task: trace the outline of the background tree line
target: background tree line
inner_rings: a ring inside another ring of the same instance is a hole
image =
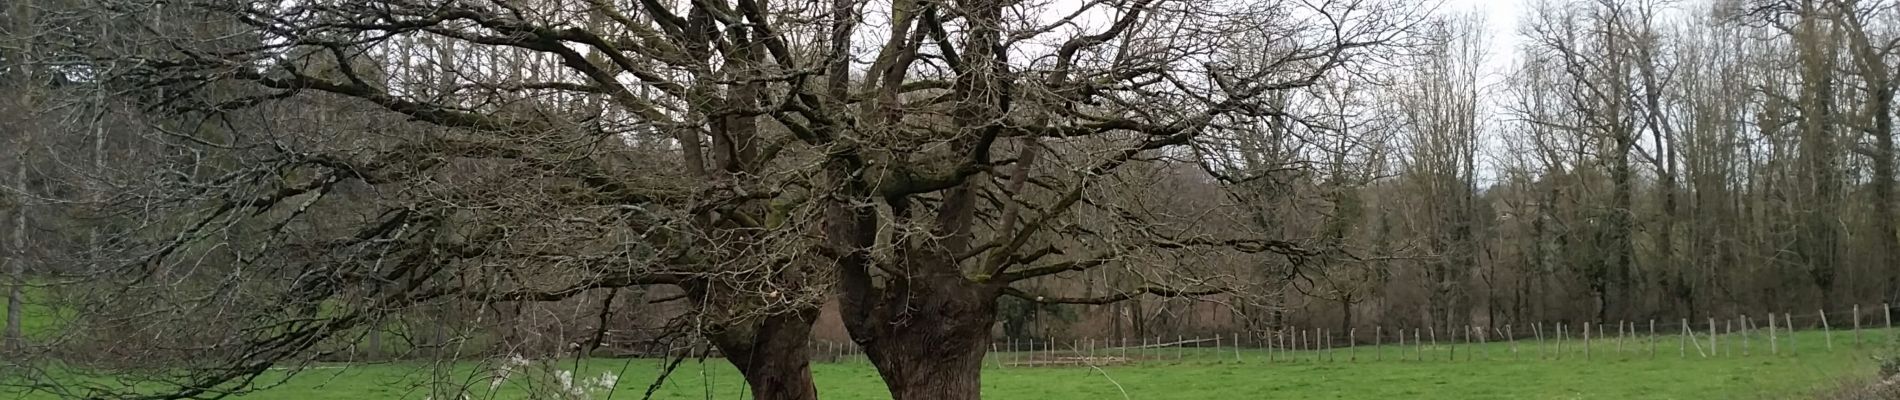
[[[1312,91],[1298,101],[1327,127],[1326,135],[1262,135],[1285,142],[1261,144],[1243,157],[1293,159],[1310,167],[1280,173],[1282,181],[1243,200],[1260,221],[1279,221],[1287,235],[1315,243],[1334,243],[1348,255],[1322,257],[1282,283],[1263,313],[1223,304],[1149,308],[1093,317],[1082,311],[1080,332],[1101,332],[1104,325],[1140,326],[1140,316],[1188,316],[1186,321],[1133,337],[1220,332],[1242,327],[1311,327],[1434,326],[1448,331],[1457,326],[1716,317],[1769,310],[1849,311],[1850,306],[1895,303],[1897,278],[1893,201],[1892,80],[1886,72],[1900,43],[1892,1],[1706,1],[1700,2],[1548,1],[1535,3],[1518,25],[1518,48],[1498,48],[1486,37],[1485,20],[1453,13],[1419,30],[1431,43],[1412,48],[1406,63],[1379,76],[1357,76]]]

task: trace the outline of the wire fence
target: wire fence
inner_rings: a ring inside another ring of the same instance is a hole
[[[1854,307],[1838,312],[1816,311],[1811,313],[1771,312],[1691,319],[1594,322],[1540,322],[1528,324],[1468,325],[1446,331],[1443,327],[1373,326],[1369,329],[1355,328],[1342,332],[1325,328],[1288,328],[1218,334],[1025,340],[1004,338],[993,341],[985,361],[998,367],[1105,365],[1151,362],[1218,361],[1263,362],[1308,362],[1615,359],[1674,357],[1685,359],[1798,355],[1802,352],[1858,351],[1869,348],[1889,348],[1897,345],[1891,308],[1884,304],[1877,308]],[[814,341],[811,348],[817,362],[866,362],[861,349],[851,342]]]

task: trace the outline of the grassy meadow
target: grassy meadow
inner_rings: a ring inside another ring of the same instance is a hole
[[[1588,360],[1577,340],[1566,341],[1561,355],[1553,342],[1520,341],[1514,357],[1508,343],[1457,347],[1454,361],[1451,346],[1423,347],[1391,345],[1325,352],[1275,352],[1276,362],[1267,362],[1265,351],[1223,349],[1164,349],[1130,352],[1133,363],[1028,367],[1007,365],[1025,355],[994,352],[984,374],[984,396],[995,399],[1214,399],[1237,398],[1286,399],[1748,399],[1806,398],[1843,382],[1871,377],[1879,354],[1890,354],[1891,332],[1863,331],[1866,344],[1855,349],[1851,334],[1835,331],[1832,351],[1827,350],[1822,332],[1800,332],[1791,351],[1784,334],[1779,355],[1769,355],[1764,334],[1752,337],[1746,357],[1739,334],[1720,338],[1725,354],[1702,357],[1691,347],[1680,357],[1677,336],[1662,336],[1653,359],[1641,342],[1627,342],[1620,353],[1613,339],[1593,341]],[[428,397],[420,382],[437,381],[462,382],[472,390],[471,399],[518,399],[549,393],[559,369],[570,372],[574,381],[615,387],[588,391],[591,399],[641,399],[665,364],[651,359],[572,359],[537,363],[490,389],[495,364],[470,362],[447,366],[403,362],[316,366],[286,379],[278,372],[260,381],[282,381],[268,390],[237,398],[326,400],[421,399]],[[746,399],[742,379],[722,360],[686,360],[654,391],[653,399]],[[813,365],[821,397],[828,399],[889,399],[874,369],[860,358]],[[53,399],[53,394],[0,390],[3,398]],[[618,377],[611,382],[597,380],[605,372]]]

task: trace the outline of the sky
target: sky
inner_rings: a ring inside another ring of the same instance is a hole
[[[1493,34],[1490,39],[1499,52],[1504,52],[1515,46],[1517,39],[1517,20],[1529,9],[1528,0],[1445,0],[1438,10],[1442,13],[1462,13],[1475,12],[1481,14],[1488,28]]]
[[[1438,14],[1476,13],[1481,15],[1485,29],[1490,33],[1486,39],[1488,48],[1483,69],[1488,72],[1481,79],[1481,84],[1495,88],[1503,84],[1504,77],[1516,63],[1517,47],[1520,41],[1518,22],[1530,9],[1532,0],[1446,0],[1439,7]],[[1503,145],[1496,135],[1497,131],[1493,129],[1481,136],[1482,145],[1486,154],[1497,154]],[[1479,180],[1489,182],[1498,179],[1498,170],[1491,159],[1479,161]],[[1495,124],[1499,116],[1494,114],[1484,124]],[[1486,112],[1495,112],[1500,109],[1498,104],[1492,104]],[[1484,96],[1488,99],[1503,100],[1504,96]]]
[[[1516,48],[1520,40],[1518,29],[1518,21],[1529,9],[1531,0],[1444,0],[1438,11],[1441,14],[1475,13],[1480,15],[1487,31],[1491,34],[1485,39],[1489,45],[1485,68],[1493,75],[1487,81],[1495,83],[1515,62]]]

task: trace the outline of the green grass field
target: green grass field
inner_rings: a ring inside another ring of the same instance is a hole
[[[1871,378],[1875,365],[1872,356],[1890,352],[1891,333],[1865,330],[1866,345],[1855,350],[1850,333],[1835,332],[1833,351],[1826,351],[1822,332],[1800,332],[1792,356],[1784,334],[1778,357],[1769,355],[1764,336],[1753,337],[1746,358],[1738,335],[1720,339],[1729,355],[1701,357],[1691,348],[1686,359],[1678,356],[1676,336],[1661,337],[1653,360],[1644,346],[1629,341],[1621,354],[1612,340],[1596,340],[1587,361],[1577,340],[1567,341],[1560,359],[1551,341],[1541,350],[1531,342],[1521,342],[1514,361],[1509,343],[1457,347],[1457,361],[1448,361],[1450,346],[1426,347],[1423,361],[1416,361],[1418,347],[1383,346],[1382,361],[1375,361],[1374,347],[1360,347],[1356,353],[1338,348],[1327,362],[1323,352],[1277,353],[1281,361],[1268,363],[1262,350],[1242,350],[1237,361],[1233,349],[1150,350],[1144,357],[1137,351],[1129,356],[1148,360],[1123,365],[1038,367],[999,367],[996,362],[1017,359],[1018,354],[994,353],[984,375],[984,395],[996,399],[1214,399],[1218,398],[1359,399],[1760,399],[1805,398],[1847,380]],[[342,366],[330,365],[300,373],[281,385],[243,399],[363,399],[425,398],[419,384],[432,376],[476,387],[474,398],[525,398],[530,386],[545,386],[549,379],[515,379],[488,393],[488,370],[472,362],[441,369],[414,362]],[[744,384],[733,369],[720,360],[688,361],[679,366],[653,397],[661,399],[745,399]],[[813,365],[821,396],[828,399],[889,399],[875,371],[861,359]],[[563,360],[555,367],[573,371],[576,378],[592,378],[610,370],[620,377],[612,398],[637,400],[659,374],[662,363],[656,360]],[[0,397],[55,398],[51,395],[0,391]],[[592,399],[604,399],[605,391],[594,391]]]

